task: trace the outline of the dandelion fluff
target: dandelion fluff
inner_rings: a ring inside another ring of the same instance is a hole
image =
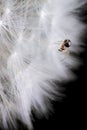
[[[15,124],[15,119],[18,119],[22,121],[30,128],[32,128],[31,115],[32,107],[39,114],[46,114],[51,107],[49,103],[50,101],[55,99],[55,95],[59,94],[60,86],[55,86],[53,81],[57,80],[59,82],[71,80],[74,77],[70,69],[77,66],[77,60],[71,55],[67,53],[63,53],[58,51],[60,44],[64,39],[68,38],[73,42],[69,50],[73,53],[78,52],[82,49],[79,48],[80,43],[79,40],[79,35],[83,27],[72,13],[79,5],[77,0],[76,1],[70,0],[64,1],[66,0],[0,0],[0,124],[7,128],[8,126],[8,122],[11,124]]]

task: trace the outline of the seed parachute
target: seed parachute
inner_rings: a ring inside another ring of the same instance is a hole
[[[79,5],[80,7],[78,0],[66,0],[68,1],[62,0],[0,0],[0,126],[4,126],[4,128],[8,128],[8,124],[16,126],[16,119],[20,120],[26,124],[30,129],[33,128],[31,120],[32,116],[31,110],[34,109],[38,116],[48,114],[50,109],[51,109],[51,105],[50,101],[55,99],[61,95],[60,91],[60,86],[56,85],[54,81],[62,82],[70,80],[74,78],[71,68],[77,68],[78,64],[78,60],[71,54],[75,53],[80,52],[81,48],[79,47],[81,43],[79,40],[79,35],[83,27],[74,15],[74,11]],[[67,50],[71,53],[67,53],[67,51],[61,51],[63,50]],[[71,40],[71,46],[69,45]]]

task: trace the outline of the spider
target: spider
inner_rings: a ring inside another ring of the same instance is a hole
[[[71,41],[69,39],[65,39],[62,44],[61,43],[60,49],[57,50],[62,51],[67,50],[67,48],[69,48],[71,44]]]

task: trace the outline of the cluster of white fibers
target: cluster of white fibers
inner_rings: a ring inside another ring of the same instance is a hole
[[[58,51],[60,44],[64,39],[69,38],[72,42],[70,49],[71,52],[79,52],[80,49],[79,46],[81,44],[79,41],[79,35],[83,27],[80,24],[76,18],[72,13],[76,7],[81,6],[78,4],[78,0],[21,0],[0,0],[0,124],[7,128],[9,123],[15,124],[15,119],[18,119],[22,121],[30,128],[32,128],[31,117],[31,113],[32,107],[39,114],[44,113],[42,114],[47,114],[49,107],[50,109],[49,101],[54,99],[56,94],[59,94],[58,89],[60,89],[58,85],[55,88],[54,82],[56,79],[59,83],[65,80],[69,80],[73,78],[73,74],[72,74],[70,69],[77,66],[77,60],[72,55],[63,53]]]

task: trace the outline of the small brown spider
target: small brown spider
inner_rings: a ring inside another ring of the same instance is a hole
[[[68,39],[65,39],[61,45],[59,51],[63,51],[70,47],[71,43],[72,42]]]

